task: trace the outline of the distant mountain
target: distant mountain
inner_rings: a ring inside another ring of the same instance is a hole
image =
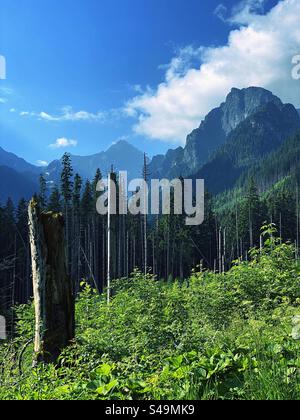
[[[281,100],[265,89],[254,87],[245,89],[232,89],[224,103],[209,113],[199,126],[187,137],[186,146],[171,150],[164,155],[155,156],[149,164],[149,173],[152,178],[172,178],[180,176],[204,178],[208,189],[215,194],[230,190],[243,183],[250,175],[263,174],[259,185],[270,185],[273,179],[277,181],[280,176],[286,176],[286,169],[276,175],[276,166],[271,166],[274,159],[279,166],[280,156],[273,153],[283,153],[288,150],[288,154],[282,157],[287,168],[290,162],[294,162],[293,153],[298,156],[298,138],[285,149],[281,149],[287,140],[300,130],[300,111],[290,104],[283,104]],[[143,153],[131,144],[123,140],[112,145],[107,151],[88,156],[71,155],[73,170],[85,179],[92,179],[99,168],[105,177],[113,165],[115,171],[127,170],[130,179],[141,177],[143,164]],[[0,148],[0,200],[5,201],[9,195],[15,200],[32,195],[36,191],[38,176],[42,169],[28,163],[23,159]],[[61,160],[54,160],[48,167],[43,169],[49,184],[60,182]],[[264,164],[271,174],[267,179],[265,169]]]
[[[30,176],[28,176],[24,173],[20,173],[13,169],[6,166],[0,166],[0,204],[5,204],[8,198],[11,198],[16,205],[21,198],[30,199],[38,189],[37,183],[33,182]]]
[[[19,173],[24,173],[39,174],[41,170],[40,168],[31,164],[27,162],[22,158],[21,158],[14,154],[6,151],[2,148],[0,146],[0,166],[6,166],[14,170]]]
[[[216,194],[232,188],[241,176],[247,176],[252,169],[262,160],[280,147],[288,138],[296,133],[300,128],[300,118],[295,108],[291,105],[276,105],[273,101],[259,107],[256,111],[237,126],[229,135],[225,144],[219,148],[211,158],[195,175],[196,178],[201,178],[205,179],[206,185],[210,192]]]
[[[23,159],[12,153],[6,151],[0,147],[0,203],[4,204],[9,197],[13,200],[16,205],[21,198],[30,199],[34,193],[38,191],[38,176],[42,171],[42,169],[27,162]]]
[[[181,175],[186,176],[197,172],[210,158],[219,147],[226,143],[231,133],[244,121],[256,112],[258,108],[265,104],[272,103],[277,109],[282,110],[283,104],[280,99],[267,90],[256,87],[250,87],[242,90],[233,88],[227,97],[225,102],[215,109],[210,112],[202,122],[199,128],[195,129],[187,138],[186,146],[171,150],[167,152],[166,156],[161,155],[154,157],[150,165],[149,170],[153,177],[165,176],[170,178]]]
[[[106,176],[110,170],[112,165],[116,171],[122,171],[126,170],[128,173],[129,179],[140,178],[142,174],[143,162],[144,156],[142,152],[126,141],[122,140],[111,146],[107,151],[89,156],[81,156],[71,155],[72,164],[74,173],[79,173],[84,179],[91,179],[94,177],[97,170],[99,168],[104,176]],[[56,183],[60,179],[61,167],[61,160],[56,160],[49,164],[45,171],[47,176],[47,180]]]
[[[3,204],[9,196],[16,202],[22,198],[30,198],[38,189],[38,178],[40,173],[44,172],[49,183],[58,183],[60,179],[61,169],[61,160],[52,161],[47,168],[41,168],[30,164],[23,159],[12,153],[6,151],[0,147],[0,200]],[[92,179],[99,167],[105,177],[113,164],[115,171],[127,170],[129,179],[141,177],[143,165],[143,153],[126,141],[120,141],[113,145],[105,152],[101,152],[91,156],[79,156],[71,155],[72,162],[74,173],[78,173],[85,179]]]

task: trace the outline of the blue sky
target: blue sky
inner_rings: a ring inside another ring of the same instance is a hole
[[[0,54],[5,56],[7,65],[7,79],[0,81],[0,146],[21,156],[34,163],[40,160],[48,162],[60,156],[65,151],[83,155],[95,153],[107,148],[118,139],[125,138],[150,155],[163,152],[168,148],[182,144],[191,127],[196,127],[211,106],[216,106],[231,83],[243,87],[253,81],[280,91],[285,84],[276,77],[246,78],[245,83],[239,79],[230,79],[214,94],[209,80],[199,81],[199,96],[193,97],[202,63],[216,63],[216,57],[222,57],[220,48],[230,45],[230,36],[234,33],[243,34],[243,28],[254,28],[259,33],[260,18],[268,19],[267,24],[275,26],[278,13],[290,13],[292,8],[270,15],[278,1],[248,0],[243,1],[221,0],[13,0],[0,0]],[[178,86],[183,86],[188,80],[195,80],[195,87],[185,89],[187,97],[179,93]],[[300,87],[289,80],[285,93]],[[284,0],[294,6],[299,6],[299,0]],[[290,54],[297,52],[292,40]],[[184,112],[176,105],[181,102],[185,105]],[[271,68],[272,58],[264,65]]]

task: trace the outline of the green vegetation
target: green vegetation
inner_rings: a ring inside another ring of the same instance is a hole
[[[76,310],[77,323],[76,342],[61,355],[58,366],[44,365],[31,368],[33,327],[33,305],[20,306],[15,310],[18,321],[15,341],[0,346],[0,399],[214,399],[260,399],[291,400],[300,398],[299,318],[300,312],[300,268],[294,256],[294,247],[288,244],[282,244],[274,238],[275,233],[273,227],[269,225],[263,232],[265,243],[263,250],[251,250],[251,262],[237,262],[231,270],[224,274],[195,271],[186,282],[161,282],[150,275],[146,277],[137,271],[129,278],[116,281],[113,287],[113,298],[108,308],[105,296],[99,296],[88,283],[82,284],[82,290],[78,298]]]

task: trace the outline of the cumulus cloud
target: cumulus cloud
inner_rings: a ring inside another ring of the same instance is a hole
[[[232,87],[242,88],[252,86],[260,86],[271,90],[285,101],[300,106],[300,84],[291,77],[293,55],[300,54],[300,27],[299,23],[300,9],[300,0],[282,0],[270,11],[266,14],[262,14],[264,1],[260,0],[243,1],[236,6],[229,17],[230,23],[240,25],[230,31],[227,44],[222,46],[214,47],[196,47],[189,46],[180,51],[167,68],[165,74],[165,80],[154,90],[148,89],[142,94],[135,97],[126,104],[125,110],[129,116],[137,118],[137,122],[134,128],[135,132],[153,139],[183,144],[188,133],[195,128],[209,111],[220,104]],[[200,62],[197,67],[195,63],[196,59]],[[224,8],[218,10],[224,12]]]
[[[68,139],[64,137],[60,138],[58,138],[55,143],[49,145],[49,147],[53,149],[57,149],[71,147],[76,147],[78,143],[77,140]]]

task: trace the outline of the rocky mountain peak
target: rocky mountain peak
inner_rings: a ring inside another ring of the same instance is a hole
[[[259,107],[267,103],[273,103],[280,109],[282,109],[283,105],[282,101],[268,90],[257,87],[251,87],[243,89],[232,88],[231,92],[228,95],[225,102],[221,105],[222,117],[222,127],[226,136],[233,130],[243,121],[251,115]]]
[[[164,159],[153,159],[150,170],[154,173],[160,173],[165,176],[184,175],[182,176],[193,174],[207,162],[215,152],[226,143],[230,135],[246,120],[257,112],[260,108],[264,107],[263,113],[280,114],[284,114],[284,121],[287,121],[292,130],[299,125],[299,115],[293,105],[284,105],[280,99],[264,88],[256,87],[243,88],[245,89],[232,88],[227,96],[225,101],[218,107],[209,112],[198,128],[194,130],[187,137],[186,148],[176,151],[175,158],[170,160],[172,153],[167,153]],[[270,107],[265,107],[270,103]]]

